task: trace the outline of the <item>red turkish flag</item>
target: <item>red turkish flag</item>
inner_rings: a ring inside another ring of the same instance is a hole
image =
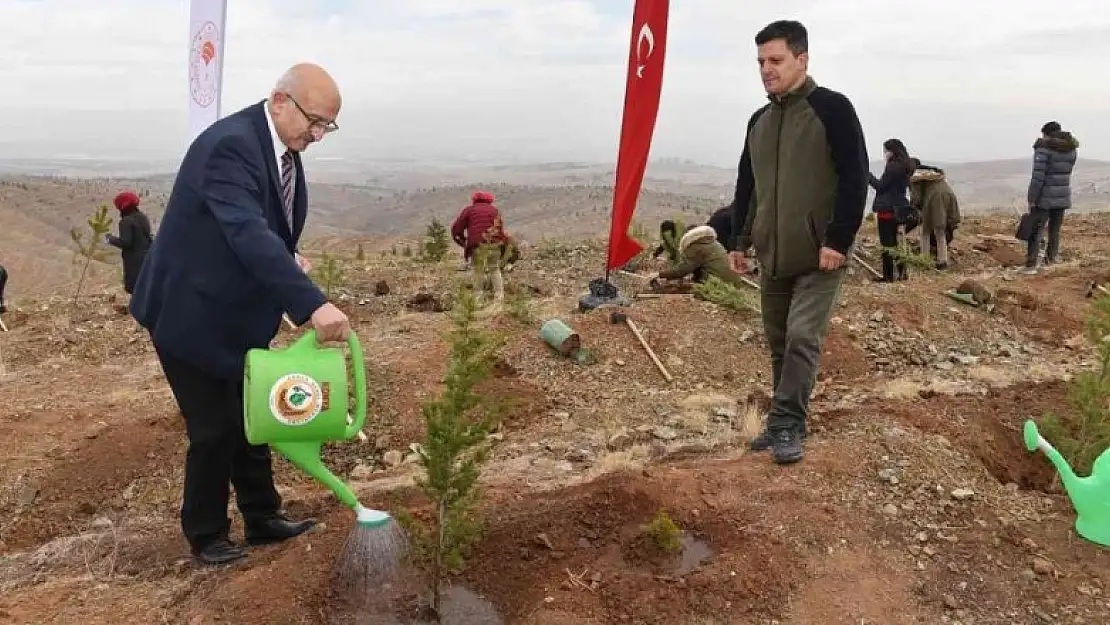
[[[618,156],[615,175],[615,185],[607,264],[607,269],[613,269],[624,265],[643,250],[643,245],[631,237],[628,232],[644,176],[660,100],[664,62],[669,0],[637,0],[634,9],[624,107]]]

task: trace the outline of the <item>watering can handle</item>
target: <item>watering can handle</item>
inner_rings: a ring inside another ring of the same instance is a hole
[[[364,426],[367,414],[367,390],[365,364],[361,347],[356,333],[353,329],[349,332],[347,343],[349,348],[355,395],[355,404],[353,414],[353,422],[346,428],[345,435],[348,440],[358,434]]]
[[[344,431],[345,439],[349,439],[355,436],[363,429],[367,414],[367,396],[365,362],[357,335],[352,329],[348,335],[347,344],[349,349],[355,396],[355,405],[352,413],[353,421]],[[318,345],[315,329],[309,328],[297,342]]]

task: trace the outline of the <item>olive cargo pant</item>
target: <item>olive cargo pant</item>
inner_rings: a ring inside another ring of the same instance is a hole
[[[846,270],[842,267],[834,272],[816,271],[792,278],[772,279],[764,275],[761,279],[761,298],[762,318],[766,337],[770,346],[773,371],[773,388],[772,405],[767,421],[767,429],[797,428],[804,431],[811,393],[816,380],[822,348],[828,329],[828,323],[837,300]]]

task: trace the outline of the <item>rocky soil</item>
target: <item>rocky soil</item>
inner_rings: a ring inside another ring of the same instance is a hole
[[[1090,285],[1110,273],[1110,218],[1069,218],[1064,231],[1068,262],[1033,277],[1016,274],[1008,220],[969,220],[958,233],[953,271],[915,272],[907,283],[875,284],[856,266],[835,313],[815,393],[806,461],[784,469],[744,449],[759,427],[770,371],[759,320],[683,294],[639,300],[626,309],[675,380],[667,383],[626,326],[611,324],[606,312],[575,313],[576,300],[601,267],[602,249],[594,242],[554,244],[534,249],[509,277],[510,302],[482,320],[509,339],[486,391],[514,401],[482,478],[484,531],[462,574],[451,580],[455,605],[446,622],[543,624],[676,623],[696,625],[957,624],[1089,624],[1110,623],[1110,553],[1075,536],[1073,511],[1045,458],[1025,452],[1019,433],[1023,420],[1066,410],[1067,383],[1093,354],[1082,336]],[[345,609],[332,584],[333,566],[353,520],[328,492],[278,459],[278,483],[291,513],[319,517],[319,528],[288,544],[253,550],[247,564],[224,570],[199,570],[190,561],[177,521],[185,442],[184,427],[146,339],[113,293],[96,291],[72,311],[68,295],[13,302],[0,346],[0,623],[254,623],[268,625],[374,622]],[[365,439],[327,446],[324,460],[368,501],[386,509],[422,512],[412,447],[424,435],[420,406],[439,390],[445,364],[446,307],[460,278],[452,260],[433,267],[400,257],[372,255],[365,261],[345,260],[347,279],[336,298],[354,321],[366,356],[372,404]],[[538,339],[539,323],[557,316],[573,326],[594,358],[582,364],[560,357]],[[683,531],[682,549],[671,558],[645,552],[643,527],[664,510]],[[966,279],[976,279],[995,295],[991,306],[971,306],[947,295]],[[860,251],[877,267],[873,229],[866,225]],[[622,294],[632,295],[647,285],[617,273]],[[353,259],[355,246],[330,239],[329,251]],[[296,336],[283,329],[278,345]]]

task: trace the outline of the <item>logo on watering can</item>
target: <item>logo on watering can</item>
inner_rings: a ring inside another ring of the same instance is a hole
[[[323,410],[327,409],[328,399],[327,384],[322,388],[314,379],[302,374],[289,374],[279,379],[271,388],[269,399],[271,412],[278,421],[288,426],[300,426],[309,423]]]

